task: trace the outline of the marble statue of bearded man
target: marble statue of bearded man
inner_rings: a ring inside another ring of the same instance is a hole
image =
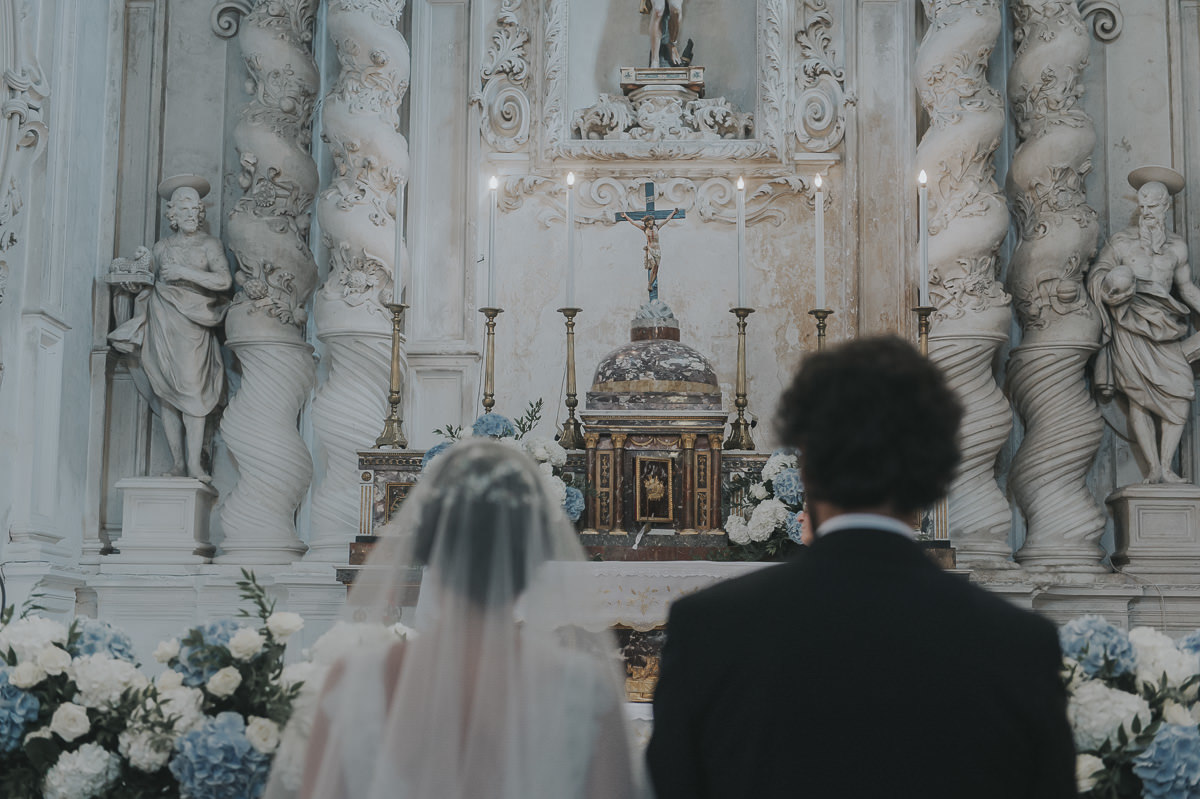
[[[1172,194],[1183,187],[1183,177],[1174,171],[1158,167],[1144,167],[1130,174],[1130,182],[1138,191],[1139,222],[1111,236],[1088,275],[1088,291],[1103,313],[1103,345],[1097,356],[1094,375],[1097,388],[1103,394],[1119,393],[1127,399],[1130,423],[1137,446],[1149,466],[1145,483],[1184,482],[1171,468],[1194,395],[1194,376],[1181,342],[1187,332],[1189,311],[1200,311],[1200,289],[1192,283],[1186,245],[1180,236],[1170,233],[1165,225]]]
[[[233,283],[222,241],[202,230],[205,213],[200,191],[193,185],[170,185],[166,180],[159,192],[170,195],[166,214],[174,233],[154,244],[152,251],[156,272],[153,285],[142,290],[137,298],[135,316],[108,336],[117,350],[140,353],[140,365],[158,404],[173,462],[169,476],[188,476],[208,482],[211,478],[201,464],[206,421],[221,400],[224,387],[224,366],[214,329],[222,323],[228,306],[225,294]],[[200,179],[206,192],[208,183]]]

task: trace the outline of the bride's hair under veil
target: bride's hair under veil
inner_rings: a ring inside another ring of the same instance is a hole
[[[514,799],[633,796],[639,792],[627,741],[615,641],[595,620],[596,591],[589,581],[581,545],[536,463],[517,447],[487,439],[469,439],[449,447],[427,469],[393,521],[383,529],[371,557],[358,576],[347,605],[347,620],[391,624],[403,617],[416,631],[407,642],[351,653],[331,672],[318,706],[300,797],[359,799]],[[268,796],[288,796],[283,780],[273,774]],[[414,589],[419,583],[419,596],[412,610]]]

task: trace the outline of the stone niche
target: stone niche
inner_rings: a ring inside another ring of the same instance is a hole
[[[726,418],[715,373],[707,358],[681,341],[678,322],[665,303],[655,299],[640,308],[631,325],[631,340],[600,360],[584,412],[587,480],[595,493],[589,499],[584,534],[626,535],[643,531],[685,534],[722,534],[721,458]]]

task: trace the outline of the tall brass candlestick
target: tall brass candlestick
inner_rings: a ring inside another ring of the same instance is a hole
[[[826,340],[827,318],[835,312],[831,309],[825,308],[811,309],[808,313],[815,317],[817,326],[817,350],[822,351],[825,347]]]
[[[574,340],[574,318],[582,309],[575,307],[565,307],[557,310],[566,318],[566,355],[567,359],[566,388],[566,398],[565,402],[568,412],[568,417],[564,424],[559,443],[566,450],[583,450],[584,440],[581,424],[575,415],[575,410],[579,403],[577,397]]]
[[[496,318],[503,310],[496,307],[486,307],[478,309],[486,318],[485,368],[484,389],[482,404],[485,413],[491,413],[495,404],[494,395],[494,354],[495,350],[494,341]]]
[[[409,443],[403,432],[403,423],[400,412],[402,397],[400,340],[404,312],[409,306],[403,303],[385,303],[385,307],[392,313],[391,366],[388,400],[390,408],[382,432],[375,442],[375,448],[384,448],[407,449]]]
[[[738,337],[737,372],[735,395],[735,407],[737,411],[737,418],[732,425],[731,435],[727,443],[728,449],[741,450],[754,450],[755,446],[750,431],[750,426],[745,417],[745,411],[748,405],[747,394],[746,359],[746,335],[747,317],[754,312],[753,308],[737,307],[729,310],[737,317]]]
[[[930,315],[937,309],[933,306],[924,305],[920,305],[911,309],[918,314],[918,346],[920,353],[924,356],[928,356],[929,352],[929,335],[931,327]]]

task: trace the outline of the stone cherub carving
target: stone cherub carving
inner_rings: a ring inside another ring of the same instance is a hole
[[[1200,289],[1192,283],[1186,245],[1181,237],[1167,231],[1166,222],[1172,195],[1184,187],[1184,179],[1178,172],[1160,167],[1142,167],[1130,173],[1129,182],[1138,191],[1139,223],[1111,236],[1088,275],[1088,290],[1103,314],[1103,345],[1096,358],[1094,376],[1097,389],[1104,395],[1120,394],[1127,400],[1130,423],[1137,446],[1149,466],[1145,483],[1184,482],[1171,468],[1194,395],[1194,378],[1184,344],[1190,310],[1200,313]]]
[[[143,247],[132,264],[126,259],[116,260],[108,280],[135,295],[133,316],[108,335],[115,350],[140,355],[140,368],[162,419],[173,462],[169,476],[190,476],[209,483],[212,479],[201,464],[207,418],[221,401],[224,388],[224,367],[214,329],[222,323],[227,309],[226,293],[233,283],[221,240],[203,231],[205,211],[202,199],[209,189],[208,181],[192,174],[167,179],[159,186],[159,195],[167,200],[167,217],[174,233],[152,245],[153,275],[145,270]]]

